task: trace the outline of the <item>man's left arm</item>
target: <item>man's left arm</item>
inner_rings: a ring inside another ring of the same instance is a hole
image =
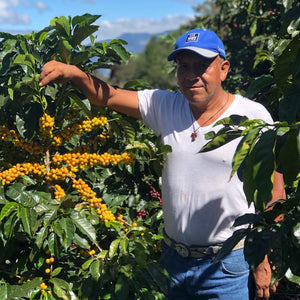
[[[271,293],[275,293],[277,286],[277,282],[274,286],[270,286],[271,278],[271,270],[267,255],[266,255],[264,259],[257,267],[254,273],[254,277],[256,285],[256,293],[258,298],[265,299],[269,299]],[[273,175],[273,185],[272,198],[270,202],[268,203],[267,207],[272,207],[272,203],[280,199],[286,199],[286,195],[284,187],[284,183],[283,174],[279,173],[280,172],[275,171]],[[281,216],[274,221],[279,221],[283,218]]]

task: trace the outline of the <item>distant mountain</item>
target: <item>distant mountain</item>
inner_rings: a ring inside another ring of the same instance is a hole
[[[116,39],[121,39],[125,40],[128,44],[123,46],[127,49],[127,50],[133,53],[138,53],[142,51],[150,40],[151,38],[154,34],[146,33],[125,33],[120,36]],[[165,34],[167,34],[167,32],[165,32],[157,34],[157,36]],[[108,42],[112,39],[109,40],[104,40]]]
[[[127,50],[133,53],[137,53],[143,51],[144,48],[152,37],[152,34],[146,33],[125,33],[118,37],[118,39],[122,39],[126,41],[129,44],[125,45],[125,47]]]

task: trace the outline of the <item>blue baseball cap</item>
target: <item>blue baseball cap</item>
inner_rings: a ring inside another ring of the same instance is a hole
[[[189,50],[207,58],[211,58],[215,57],[219,55],[226,59],[225,49],[223,43],[217,35],[213,31],[205,29],[192,29],[181,36],[177,40],[174,46],[174,50],[168,57],[168,61],[175,60],[178,53],[183,50]]]

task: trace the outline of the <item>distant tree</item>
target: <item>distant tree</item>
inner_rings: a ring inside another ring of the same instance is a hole
[[[176,88],[176,81],[174,73],[170,73],[168,69],[169,65],[167,61],[167,57],[172,48],[169,41],[160,36],[153,35],[143,51],[143,52],[137,54],[132,57],[128,64],[119,66],[112,74],[110,81],[110,83],[115,84],[121,86],[129,80],[133,80],[137,78],[145,82],[154,88],[168,89],[172,89]]]

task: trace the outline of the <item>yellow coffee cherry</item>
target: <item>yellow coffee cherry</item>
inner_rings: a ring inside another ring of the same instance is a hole
[[[91,255],[91,256],[95,254],[97,252],[95,250],[91,250],[87,253],[90,255]]]
[[[48,286],[47,286],[44,282],[40,284],[40,287],[45,290],[45,288],[46,290]]]
[[[137,223],[135,222],[133,222],[132,225],[133,227],[137,227]]]
[[[54,257],[50,257],[50,263],[54,263],[55,260]]]
[[[46,264],[50,264],[51,263],[50,259],[46,259],[45,262]]]
[[[45,271],[46,274],[48,274],[52,271],[51,270],[50,268],[46,268]]]
[[[125,223],[124,218],[124,217],[121,213],[120,216],[119,214],[116,220],[123,225]]]

